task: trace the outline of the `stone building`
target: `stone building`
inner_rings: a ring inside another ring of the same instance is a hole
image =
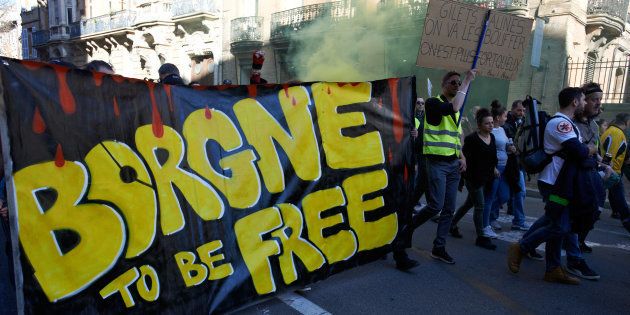
[[[112,63],[119,74],[139,78],[157,78],[157,69],[163,62],[171,62],[179,67],[185,80],[217,85],[226,79],[236,83],[248,83],[252,52],[260,48],[267,53],[262,76],[270,82],[284,82],[294,80],[325,80],[348,81],[358,79],[368,80],[396,76],[417,75],[419,96],[428,94],[425,84],[427,77],[437,86],[443,71],[415,67],[415,61],[428,0],[351,0],[333,1],[311,0],[123,0],[117,1],[71,0],[22,1],[22,5],[24,57],[44,60],[61,59],[81,65],[93,59],[101,59]],[[493,98],[508,103],[529,94],[535,96],[547,106],[555,106],[558,91],[565,85],[578,85],[591,80],[600,82],[607,93],[606,103],[630,103],[627,67],[630,54],[630,28],[627,20],[629,0],[463,0],[469,3],[535,19],[532,34],[517,80],[511,81],[480,77],[471,88],[469,104],[486,106]]]
[[[0,56],[5,56],[13,58],[19,58],[21,55],[19,41],[21,29],[19,19],[20,19],[19,8],[12,0],[0,0]]]

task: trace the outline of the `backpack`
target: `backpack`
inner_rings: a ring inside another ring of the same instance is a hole
[[[553,155],[547,154],[544,150],[544,134],[547,123],[554,117],[550,117],[545,111],[538,111],[538,101],[534,98],[528,95],[522,104],[528,109],[528,117],[518,129],[514,140],[517,150],[519,163],[528,174],[536,174],[541,172],[552,160]]]

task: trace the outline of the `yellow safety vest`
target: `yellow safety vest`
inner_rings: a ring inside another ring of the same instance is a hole
[[[444,156],[460,156],[461,148],[461,141],[462,127],[457,125],[457,120],[459,119],[460,113],[456,112],[454,121],[451,115],[443,116],[439,125],[435,126],[428,123],[426,114],[425,112],[423,135],[423,153],[425,154]],[[439,95],[438,99],[442,102],[447,102]]]

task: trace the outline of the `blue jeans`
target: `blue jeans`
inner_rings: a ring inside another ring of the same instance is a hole
[[[621,179],[617,184],[613,186],[608,189],[608,197],[610,204],[611,208],[614,212],[618,212],[622,221],[628,220],[630,215],[629,207],[625,199],[625,192],[623,182]]]
[[[509,195],[509,189],[507,185],[502,185],[501,176],[502,178],[505,170],[505,165],[501,166],[496,166],[500,174],[500,177],[493,180],[491,184],[490,189],[486,190],[485,201],[483,215],[483,226],[485,227],[489,225],[491,220],[492,221],[497,219],[499,215],[498,212],[498,205],[496,209],[496,213],[493,211],[495,210],[493,206],[495,202],[503,203],[508,199]]]
[[[537,220],[519,242],[521,251],[525,253],[532,251],[541,244],[546,242],[545,250],[546,252],[546,270],[549,271],[561,266],[561,249],[562,241],[565,236],[569,235],[570,231],[569,210],[567,206],[563,206],[557,203],[548,200],[549,194],[545,188],[539,185],[540,191],[546,203],[545,208],[545,214]]]
[[[444,247],[446,242],[445,240],[450,228],[453,215],[455,208],[458,186],[460,179],[459,165],[459,160],[447,161],[436,160],[431,158],[426,158],[426,165],[428,180],[428,190],[426,195],[427,205],[417,216],[428,217],[441,213],[439,218],[436,237],[433,243],[435,247]]]
[[[513,212],[513,216],[512,224],[521,226],[525,224],[524,202],[526,195],[525,177],[525,173],[522,169],[519,172],[519,184],[520,192],[511,192],[511,199]],[[498,211],[498,205],[497,208]]]
[[[570,233],[565,235],[562,241],[564,244],[568,262],[569,261],[576,261],[583,260],[582,252],[579,247],[578,236],[576,233]],[[549,224],[550,220],[544,213],[543,216],[533,223],[529,230],[523,235],[523,239],[527,238],[535,231]]]

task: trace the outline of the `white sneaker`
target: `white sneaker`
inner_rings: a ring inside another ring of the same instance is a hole
[[[491,226],[486,226],[482,231],[482,235],[489,238],[496,239],[498,236],[494,231]]]
[[[495,220],[490,222],[490,226],[495,230],[501,230],[502,228],[501,224],[497,221]]]
[[[513,224],[511,227],[512,230],[528,231],[530,229],[531,225],[527,223],[523,223],[522,225],[517,225]]]

